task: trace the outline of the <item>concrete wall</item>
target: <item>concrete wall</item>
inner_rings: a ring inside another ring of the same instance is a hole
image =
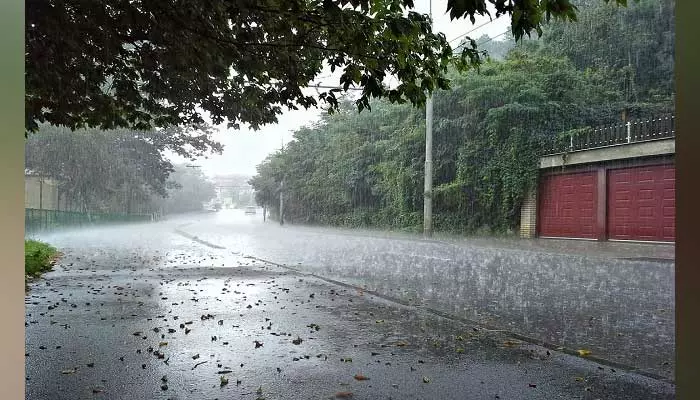
[[[521,209],[520,236],[523,238],[534,238],[538,232],[536,231],[537,225],[537,186],[530,191],[526,197]]]
[[[50,210],[55,210],[59,209],[58,188],[58,184],[54,181],[50,179],[42,178],[35,176],[25,176],[25,208],[41,209]]]
[[[616,160],[630,159],[669,154],[675,154],[675,138],[620,145],[609,147],[587,150],[578,151],[569,153],[552,155],[541,158],[540,163],[540,169],[559,167],[567,165],[576,165],[592,163],[597,163]]]

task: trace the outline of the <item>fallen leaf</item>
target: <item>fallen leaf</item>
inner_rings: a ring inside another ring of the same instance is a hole
[[[224,375],[220,376],[220,386],[222,387],[228,384],[229,382],[228,377],[227,379]]]
[[[60,372],[63,374],[72,374],[76,373],[76,369],[65,369]]]
[[[168,345],[168,342],[160,342],[159,345],[159,347],[163,347]]]
[[[354,379],[360,381],[369,380],[369,378],[365,376],[360,374],[356,374],[354,377]]]
[[[353,393],[351,392],[337,392],[335,395],[336,398],[349,398],[353,396]]]
[[[576,352],[581,356],[587,356],[591,354],[592,352],[589,350],[584,349],[580,349]]]
[[[429,377],[425,376],[423,376],[423,382],[426,383],[430,383],[430,381],[431,381]]]
[[[300,345],[303,341],[300,337],[296,337],[298,338],[294,340],[291,342],[295,345]]]

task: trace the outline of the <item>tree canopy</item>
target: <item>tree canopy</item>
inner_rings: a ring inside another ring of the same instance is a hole
[[[63,204],[68,210],[88,212],[116,212],[133,213],[139,211],[151,211],[154,199],[165,197],[175,188],[170,176],[175,170],[172,164],[163,156],[166,149],[189,159],[208,153],[221,151],[221,145],[210,140],[206,130],[191,132],[183,128],[174,128],[144,131],[121,129],[102,131],[94,129],[71,130],[42,123],[37,132],[29,137],[25,144],[25,165],[31,172],[47,178],[53,178],[58,182]],[[175,178],[184,175],[180,172]]]
[[[433,33],[429,16],[415,12],[413,0],[133,0],[84,1],[80,0],[26,0],[26,129],[33,132],[44,122],[73,129],[85,128],[149,130],[154,127],[195,125],[203,123],[207,114],[215,124],[226,122],[234,128],[243,123],[255,128],[273,122],[284,109],[308,108],[324,103],[333,111],[339,108],[337,93],[354,85],[363,89],[355,105],[361,110],[369,107],[371,98],[386,98],[393,102],[425,103],[426,92],[450,87],[446,74],[454,59],[462,69],[479,63],[479,54],[472,40],[457,58],[443,34]],[[575,21],[577,8],[568,0],[448,0],[447,10],[453,19],[469,19],[473,23],[476,15],[489,15],[486,5],[490,3],[496,11],[494,16],[507,15],[511,17],[513,35],[516,39],[542,30],[542,24],[552,18]],[[341,70],[340,84],[344,89],[331,89],[315,97],[302,92],[319,74],[325,65]],[[391,89],[381,83],[389,75],[396,76],[401,84]],[[626,0],[613,0],[620,5]]]
[[[174,165],[173,169],[168,178],[169,183],[167,191],[167,196],[153,196],[152,202],[155,207],[164,214],[171,214],[187,212],[199,211],[203,209],[203,204],[213,199],[216,195],[216,191],[214,183],[207,179],[203,172],[200,169],[185,165]]]

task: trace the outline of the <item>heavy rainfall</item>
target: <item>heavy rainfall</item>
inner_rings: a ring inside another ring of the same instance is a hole
[[[128,42],[89,30],[103,47],[86,40],[70,48],[97,58],[85,70],[103,70],[84,95],[75,87],[44,87],[62,72],[39,72],[41,56],[28,57],[29,102],[37,102],[27,126],[25,151],[26,399],[553,399],[675,399],[674,243],[675,239],[674,0],[642,0],[625,5],[593,0],[572,1],[576,8],[561,7],[545,24],[545,2],[535,2],[543,24],[534,29],[490,1],[485,13],[456,10],[453,1],[333,1],[293,1],[297,9],[272,0],[264,2],[211,2],[210,9],[156,13],[148,4],[91,6],[65,0],[66,10],[27,3],[30,50],[50,48],[37,32],[52,29],[53,20],[88,28],[108,21],[116,32],[128,25],[151,39]],[[321,50],[305,44],[245,53],[237,40],[272,46],[302,35],[302,39],[339,47]],[[231,37],[207,37],[222,20]],[[177,41],[178,18],[195,18]],[[157,48],[192,51],[179,57]],[[455,52],[447,57],[437,51],[446,45]],[[341,23],[344,17],[357,22],[362,29]],[[69,46],[70,39],[56,38],[52,44]],[[411,40],[425,41],[427,48],[412,47]],[[125,51],[109,54],[109,45]]]

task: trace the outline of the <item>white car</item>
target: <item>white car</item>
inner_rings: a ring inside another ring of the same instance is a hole
[[[246,216],[247,215],[254,215],[258,212],[257,211],[256,207],[252,206],[247,206],[249,207],[246,207],[244,212]]]

